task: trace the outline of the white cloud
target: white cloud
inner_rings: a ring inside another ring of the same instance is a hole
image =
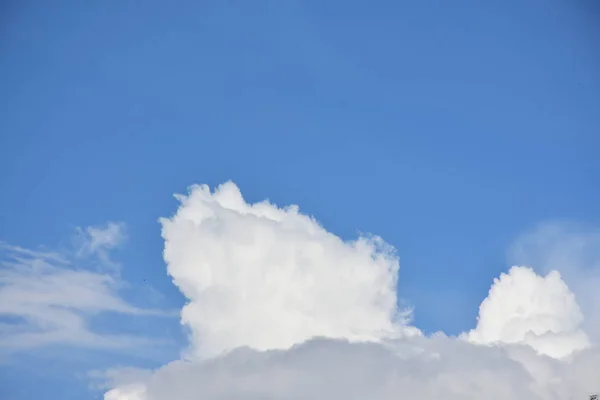
[[[577,298],[581,305],[582,311],[586,318],[582,326],[593,339],[600,341],[600,230],[584,225],[571,222],[558,221],[545,223],[526,233],[517,240],[510,250],[509,255],[511,262],[535,266],[539,270],[546,273],[555,270],[560,271],[563,278]]]
[[[78,256],[88,256],[92,255],[98,258],[104,266],[116,266],[109,256],[111,250],[121,245],[126,240],[125,224],[120,222],[109,222],[102,226],[91,226],[83,228],[78,228],[78,252]]]
[[[151,371],[144,369],[132,367],[114,367],[106,370],[94,370],[89,372],[88,376],[92,381],[92,389],[109,389],[119,385],[120,389],[120,392],[125,392],[127,396],[131,397],[136,396],[143,396],[146,387],[135,382],[144,381],[152,377]]]
[[[78,264],[86,261],[74,256],[80,251],[75,250],[71,253],[42,252],[2,243],[0,247],[0,316],[6,320],[0,327],[0,349],[4,351],[13,351],[53,344],[64,344],[103,348],[127,347],[155,342],[150,340],[126,335],[117,335],[97,334],[89,328],[88,319],[92,316],[102,312],[109,312],[134,315],[159,315],[164,314],[156,311],[143,309],[130,305],[118,295],[119,279],[107,272],[94,272]],[[116,236],[114,230],[109,237],[105,236],[101,239],[93,239],[90,246],[95,251],[102,248],[103,257],[108,255],[104,251],[116,244]],[[87,232],[97,233],[102,231],[91,227]],[[7,316],[12,318],[6,322]]]
[[[357,340],[373,340],[417,333],[415,329],[405,327],[408,311],[397,312],[396,284],[399,265],[393,249],[377,237],[363,237],[349,243],[328,232],[313,219],[300,213],[295,205],[282,209],[265,202],[247,205],[236,185],[227,182],[212,193],[207,186],[194,186],[188,196],[177,196],[182,205],[173,217],[161,220],[165,242],[164,256],[169,274],[189,301],[182,311],[182,322],[191,329],[194,354],[199,357],[207,357],[241,346],[248,346],[262,350],[286,348],[316,336]]]
[[[265,399],[439,399],[585,399],[590,392],[600,390],[600,354],[597,347],[590,345],[580,327],[583,317],[572,294],[557,272],[540,277],[532,269],[516,267],[495,281],[487,299],[481,305],[478,326],[460,339],[438,334],[426,338],[408,324],[407,312],[396,313],[396,287],[398,260],[391,248],[378,238],[361,238],[353,242],[344,242],[293,207],[280,209],[266,202],[247,205],[235,184],[227,183],[213,193],[205,186],[194,186],[188,196],[178,196],[182,204],[174,217],[162,220],[168,273],[189,301],[182,311],[182,322],[191,329],[190,343],[194,357],[172,362],[145,376],[118,383],[104,395],[106,400]]]
[[[131,384],[127,384],[120,386],[116,389],[112,389],[107,392],[104,396],[104,400],[145,400],[147,393],[146,387],[144,384],[135,383]]]
[[[175,361],[161,368],[148,379],[113,389],[106,394],[105,400],[189,400],[201,398],[205,400],[229,399],[233,400],[264,399],[338,399],[353,400],[432,399],[463,400],[467,399],[530,400],[573,398],[587,400],[586,395],[594,390],[598,381],[597,365],[600,361],[600,354],[596,351],[577,356],[567,365],[552,359],[538,356],[526,348],[501,348],[477,346],[456,339],[440,336],[432,338],[407,338],[395,340],[390,343],[352,343],[329,339],[312,340],[287,350],[261,352],[248,349],[239,349],[217,359],[197,362]],[[539,363],[528,368],[519,359],[526,361],[531,358]]]
[[[540,353],[556,358],[563,358],[590,345],[587,336],[580,328],[583,317],[575,298],[557,271],[552,271],[545,277],[537,275],[532,269],[524,267],[513,267],[508,273],[495,280],[487,298],[481,304],[477,327],[468,333],[467,338],[474,343],[489,344],[503,343],[528,345]]]

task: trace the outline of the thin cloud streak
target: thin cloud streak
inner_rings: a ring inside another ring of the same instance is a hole
[[[141,308],[128,303],[118,293],[121,283],[118,277],[110,272],[112,264],[102,271],[91,270],[85,267],[86,263],[105,265],[109,250],[119,244],[121,240],[115,232],[114,225],[108,225],[104,233],[102,227],[87,228],[86,232],[95,232],[82,245],[91,250],[86,258],[81,258],[81,248],[68,252],[37,251],[5,243],[0,243],[0,318],[5,319],[0,326],[0,351],[15,352],[53,344],[116,349],[160,343],[161,340],[139,336],[114,334],[99,334],[91,329],[89,322],[92,317],[101,313],[116,313],[139,317],[172,316],[173,312]]]

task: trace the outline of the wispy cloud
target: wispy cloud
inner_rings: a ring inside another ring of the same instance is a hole
[[[110,267],[115,268],[119,265],[110,258],[110,251],[122,245],[127,238],[125,224],[120,222],[109,222],[102,226],[91,226],[83,228],[77,228],[76,242],[78,248],[77,255],[80,257],[86,257],[93,256],[97,258],[104,267]]]
[[[92,227],[82,230],[86,235],[80,247],[67,252],[38,251],[0,242],[0,322],[0,349],[7,351],[22,350],[52,344],[74,345],[95,348],[120,348],[155,343],[153,339],[129,335],[109,334],[99,334],[90,328],[89,319],[100,313],[111,312],[141,317],[167,315],[163,312],[141,308],[128,303],[118,293],[121,282],[110,270],[98,271],[86,267],[86,263],[112,264],[109,258],[109,250],[122,242],[122,224],[109,224],[106,228]]]

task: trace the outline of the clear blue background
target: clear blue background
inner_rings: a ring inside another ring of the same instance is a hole
[[[232,178],[251,202],[267,197],[279,204],[295,203],[339,236],[352,239],[359,231],[376,233],[398,248],[401,258],[400,297],[416,307],[415,324],[428,332],[441,329],[452,334],[470,328],[493,277],[506,267],[505,251],[517,234],[542,221],[559,217],[600,224],[600,3],[590,0],[429,1],[276,1],[216,0],[167,3],[159,1],[4,1],[0,8],[0,239],[23,246],[59,245],[74,227],[120,219],[127,223],[130,240],[117,257],[124,265],[123,277],[134,284],[144,281],[164,294],[163,307],[178,307],[183,301],[166,275],[157,218],[174,213],[176,204],[171,195],[196,182],[214,185]],[[18,399],[71,399],[89,397],[86,378],[74,378],[74,372],[128,361],[128,356],[84,355],[64,349],[49,376],[47,366],[28,362],[0,367],[0,390]],[[168,328],[128,325],[132,331]],[[169,332],[180,332],[174,320]]]

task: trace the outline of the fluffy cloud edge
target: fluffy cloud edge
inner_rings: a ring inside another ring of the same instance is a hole
[[[394,249],[377,236],[362,236],[353,241],[344,241],[326,230],[312,217],[302,214],[296,205],[280,208],[266,201],[248,205],[235,183],[227,182],[212,192],[206,184],[192,186],[188,195],[177,195],[181,205],[173,217],[160,219],[165,243],[164,256],[169,274],[188,301],[182,312],[182,323],[192,331],[190,356],[202,358],[211,357],[240,346],[248,346],[262,350],[286,348],[315,336],[323,336],[363,341],[419,334],[417,329],[407,325],[410,315],[409,310],[397,310],[396,286],[399,264]],[[277,327],[272,326],[274,319],[278,321]]]

